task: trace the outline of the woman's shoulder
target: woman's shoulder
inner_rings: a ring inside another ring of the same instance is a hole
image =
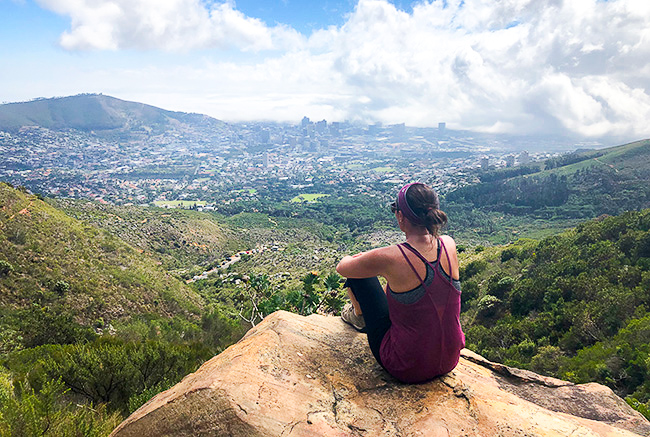
[[[442,241],[446,248],[449,250],[453,249],[455,252],[456,248],[456,244],[454,240],[451,236],[447,235],[443,235],[439,237]]]

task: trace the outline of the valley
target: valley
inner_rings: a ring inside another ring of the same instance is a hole
[[[450,222],[447,231],[458,243],[462,285],[462,324],[467,336],[467,347],[491,360],[579,383],[594,381],[607,385],[650,418],[650,328],[650,141],[644,140],[608,148],[536,152],[530,143],[517,149],[502,138],[448,131],[317,123],[294,126],[265,124],[231,125],[194,114],[170,113],[95,97],[80,100],[92,110],[75,112],[74,124],[58,125],[62,109],[40,103],[27,128],[22,110],[13,113],[14,126],[0,110],[0,122],[6,123],[0,140],[0,254],[0,400],[0,431],[15,435],[42,429],[56,410],[55,428],[65,430],[82,423],[92,435],[104,435],[152,396],[169,387],[233,343],[275,310],[285,310],[300,314],[338,314],[347,298],[334,266],[344,256],[402,240],[389,206],[402,183],[417,179],[437,187]]]

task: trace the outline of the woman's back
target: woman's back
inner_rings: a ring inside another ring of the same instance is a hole
[[[405,382],[420,382],[448,372],[456,366],[465,341],[459,320],[460,304],[460,291],[440,267],[440,248],[444,249],[444,244],[440,240],[436,259],[432,264],[415,249],[407,244],[400,245],[399,249],[403,254],[403,258],[409,266],[410,274],[417,278],[420,285],[412,290],[396,294],[391,288],[390,282],[386,288],[391,325],[382,342],[380,352],[382,364],[392,375]],[[406,253],[415,254],[419,267],[424,266],[425,279]],[[412,293],[422,294],[416,300],[411,297]],[[449,264],[449,257],[445,254],[446,260]]]

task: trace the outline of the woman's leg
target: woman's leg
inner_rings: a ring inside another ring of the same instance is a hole
[[[369,344],[370,348],[378,363],[382,365],[379,353],[380,346],[385,334],[391,326],[386,295],[377,277],[372,278],[356,279],[347,279],[345,286],[350,288],[360,308],[365,320]]]
[[[347,287],[348,296],[354,309],[356,315],[361,316],[363,313],[359,303],[358,302],[354,294],[351,289],[351,288]]]

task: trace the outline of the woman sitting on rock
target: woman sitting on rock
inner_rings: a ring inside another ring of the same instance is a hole
[[[450,371],[457,365],[465,340],[459,321],[460,305],[460,290],[458,260],[454,240],[448,236],[439,236],[440,228],[447,223],[446,214],[439,209],[438,197],[433,189],[422,183],[411,183],[403,187],[391,207],[406,238],[406,243],[375,249],[342,259],[337,266],[337,272],[347,278],[346,284],[352,302],[342,310],[342,319],[362,332],[366,332],[371,350],[377,361],[393,376],[403,382],[414,383],[426,381]],[[376,276],[383,276],[388,281],[384,291]]]

